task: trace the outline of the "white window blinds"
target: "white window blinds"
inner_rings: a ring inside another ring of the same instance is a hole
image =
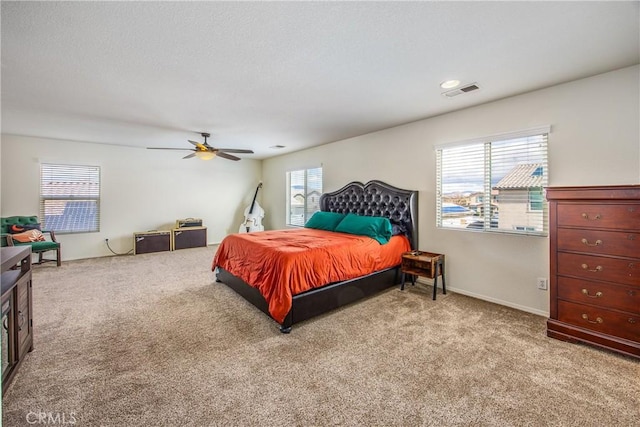
[[[99,231],[100,223],[100,168],[96,166],[88,166],[49,164],[41,164],[40,217],[43,229],[55,231],[59,233],[75,233]]]
[[[436,218],[438,227],[493,232],[502,232],[543,236],[547,234],[548,222],[547,204],[544,198],[544,187],[548,184],[547,145],[549,127],[467,142],[451,144],[437,147],[437,213]]]
[[[287,172],[287,213],[286,224],[293,226],[303,226],[307,221],[316,211],[320,210],[319,200],[322,193],[322,167]]]

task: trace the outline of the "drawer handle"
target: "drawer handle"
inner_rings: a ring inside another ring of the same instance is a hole
[[[597,324],[601,324],[603,323],[603,319],[600,317],[596,317],[596,319],[595,321],[589,320],[589,316],[586,314],[582,314],[582,318],[586,320],[590,323]]]
[[[599,239],[594,242],[596,243],[589,243],[589,241],[585,238],[584,238],[580,241],[584,244],[588,246],[598,246],[602,244],[603,242],[600,240]]]
[[[582,293],[586,295],[588,297],[593,298],[597,298],[602,297],[602,292],[600,291],[596,292],[596,294],[594,295],[590,295],[588,290],[586,289],[582,289]]]
[[[634,324],[636,323],[636,319],[634,318],[629,318],[628,321],[630,324]]]
[[[591,219],[588,213],[582,213],[582,218],[583,218],[587,220],[597,220],[601,219],[601,215],[599,214],[597,214],[592,218]]]
[[[596,269],[589,269],[589,267],[587,264],[583,264],[581,265],[582,269],[586,270],[590,272],[599,272],[603,270],[603,267],[599,265],[594,268]]]
[[[628,295],[632,297],[636,295],[636,292],[633,290],[629,290],[627,291]]]
[[[9,327],[7,323],[9,319],[7,315],[3,321],[3,327],[7,332],[9,329]]]

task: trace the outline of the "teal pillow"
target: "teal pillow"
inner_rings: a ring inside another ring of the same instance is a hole
[[[363,216],[352,214],[351,213],[346,215],[344,219],[339,223],[335,230],[336,232],[340,232],[371,237],[381,244],[387,244],[392,235],[392,226],[388,218],[369,216]]]
[[[305,225],[306,228],[310,228],[323,230],[330,231],[335,231],[335,229],[338,225],[345,217],[346,215],[341,213],[318,211],[309,219]]]

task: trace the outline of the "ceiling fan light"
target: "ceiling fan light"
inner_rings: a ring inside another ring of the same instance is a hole
[[[213,159],[216,155],[214,152],[208,151],[196,151],[195,153],[196,157],[197,157],[202,160],[209,160]]]

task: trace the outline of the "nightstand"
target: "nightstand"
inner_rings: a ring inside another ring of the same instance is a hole
[[[436,300],[436,295],[438,276],[442,275],[442,284],[443,294],[446,294],[445,271],[445,258],[444,254],[435,253],[420,251],[413,251],[403,253],[401,267],[402,274],[401,281],[401,290],[404,290],[405,278],[407,273],[412,276],[411,280],[413,285],[415,285],[415,276],[425,277],[433,280],[433,300]]]

